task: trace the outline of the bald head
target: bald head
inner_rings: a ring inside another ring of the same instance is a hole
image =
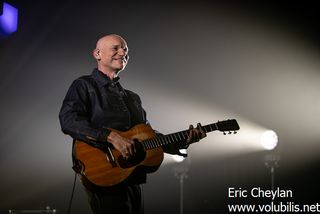
[[[128,56],[128,49],[126,41],[120,36],[115,34],[112,34],[104,36],[98,40],[96,44],[96,48],[94,49],[93,54],[94,57],[97,61],[98,69],[107,75],[112,79],[121,71],[124,69],[127,63],[129,57]]]
[[[108,34],[110,35],[106,35],[102,37],[97,41],[96,45],[96,49],[101,49],[104,45],[105,44],[115,39],[122,40],[122,42],[126,45],[127,45],[125,40],[120,36],[116,34]]]

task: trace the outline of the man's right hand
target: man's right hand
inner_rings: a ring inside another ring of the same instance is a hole
[[[119,134],[117,132],[111,131],[107,138],[107,141],[113,145],[115,149],[116,149],[121,153],[124,158],[128,159],[136,153],[135,147],[134,145],[134,141],[123,137]]]

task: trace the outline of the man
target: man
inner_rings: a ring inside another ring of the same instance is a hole
[[[83,141],[94,147],[98,147],[102,144],[109,144],[119,151],[124,158],[128,159],[135,156],[137,148],[135,142],[131,139],[125,138],[115,131],[110,131],[110,128],[121,131],[126,131],[138,124],[147,124],[146,114],[141,105],[141,101],[139,96],[133,92],[122,88],[119,82],[119,72],[123,70],[126,66],[129,58],[127,44],[123,38],[118,35],[112,34],[103,37],[99,39],[93,52],[93,56],[97,62],[97,68],[93,71],[91,75],[80,77],[73,82],[64,100],[59,116],[60,121],[63,132],[70,135],[73,139]],[[141,169],[136,169],[125,181],[111,187],[101,187],[88,182],[84,182],[92,211],[96,214],[109,213],[134,214],[143,213],[143,203],[140,185],[146,182],[146,172]],[[197,141],[206,136],[199,125],[197,128],[190,127],[187,141],[180,144],[163,147],[164,151],[173,154],[180,154],[178,150],[192,142]]]

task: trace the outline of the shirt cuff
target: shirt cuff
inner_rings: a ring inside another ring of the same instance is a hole
[[[111,132],[109,129],[103,129],[98,132],[97,141],[102,142],[107,142],[107,138]]]

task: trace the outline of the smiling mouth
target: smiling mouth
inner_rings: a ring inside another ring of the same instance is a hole
[[[117,58],[119,59],[115,59],[113,60],[124,62],[125,64],[126,60],[123,58]]]

